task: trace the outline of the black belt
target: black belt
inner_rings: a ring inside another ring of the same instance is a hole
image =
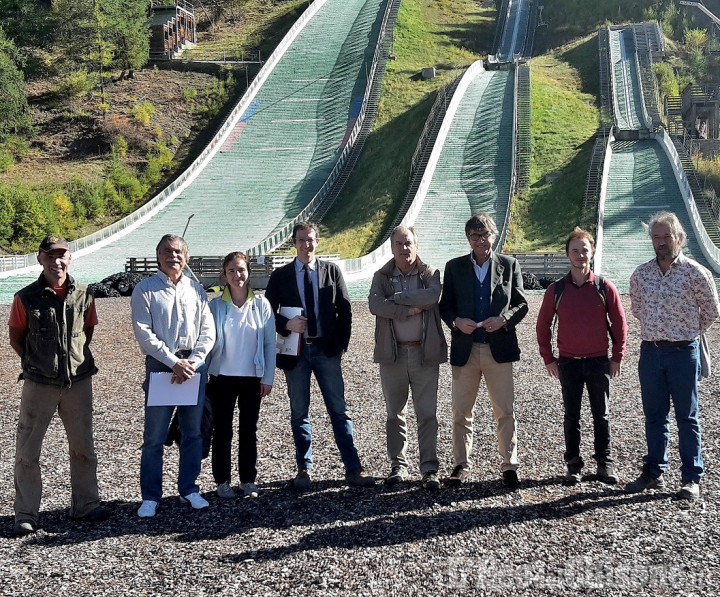
[[[643,341],[656,347],[682,347],[690,345],[694,340],[671,341],[667,340],[657,340],[653,341]]]
[[[317,344],[321,342],[322,338],[323,337],[303,337],[303,342],[306,344]]]
[[[414,347],[421,346],[421,341],[397,341],[398,346],[405,346]]]

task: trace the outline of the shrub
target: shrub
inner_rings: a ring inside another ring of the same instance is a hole
[[[52,202],[57,214],[57,218],[64,233],[73,230],[75,226],[74,213],[74,208],[70,199],[66,193],[62,191],[57,191],[52,194]]]
[[[11,151],[4,147],[0,147],[0,173],[5,172],[11,169],[14,164],[14,157]]]
[[[139,103],[134,106],[131,111],[132,117],[134,121],[142,126],[149,126],[151,118],[156,112],[155,106],[149,101],[146,100]]]
[[[68,100],[74,99],[86,96],[93,90],[96,85],[96,79],[86,69],[82,68],[81,69],[70,72],[60,76],[55,86],[55,92],[61,99]]]

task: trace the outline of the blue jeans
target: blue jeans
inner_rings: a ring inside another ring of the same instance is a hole
[[[174,409],[178,408],[178,418],[180,437],[180,449],[179,470],[177,487],[179,494],[183,496],[200,491],[196,481],[201,469],[203,442],[201,432],[201,424],[204,406],[207,367],[204,363],[196,368],[196,374],[201,376],[198,401],[196,406],[159,406],[145,407],[144,441],[142,447],[140,479],[142,500],[160,501],[162,494],[162,477],[164,445]],[[150,372],[170,372],[170,368],[151,357],[146,357],[146,377],[143,385],[146,403]]]
[[[698,341],[693,342],[685,346],[658,347],[646,341],[642,342],[638,368],[640,381],[648,452],[644,458],[646,471],[653,476],[658,476],[666,471],[668,462],[669,418],[670,402],[672,398],[678,430],[682,481],[700,481],[704,471],[701,450],[701,428],[699,420],[698,383],[700,368],[700,355]]]
[[[310,377],[314,374],[320,388],[331,422],[336,443],[339,449],[346,472],[351,473],[359,472],[362,468],[354,442],[352,420],[348,413],[344,395],[344,384],[341,368],[341,354],[327,358],[320,344],[303,344],[301,354],[295,367],[285,371],[291,410],[291,425],[296,451],[296,462],[299,470],[312,469],[312,440],[309,410],[310,404]]]

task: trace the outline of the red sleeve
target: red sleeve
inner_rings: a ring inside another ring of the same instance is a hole
[[[85,324],[85,328],[91,328],[95,327],[98,323],[98,318],[96,310],[95,302],[94,297],[91,302],[90,307],[86,314]]]
[[[553,354],[551,341],[552,333],[551,327],[555,315],[554,298],[554,282],[546,290],[536,323],[536,334],[540,352],[544,362],[547,365],[555,361],[555,358]]]
[[[9,327],[25,330],[27,327],[27,316],[22,302],[17,294],[15,294],[10,313],[9,323]]]

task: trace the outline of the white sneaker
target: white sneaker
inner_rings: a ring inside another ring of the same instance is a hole
[[[241,483],[240,487],[246,497],[257,498],[259,492],[258,488],[252,481],[247,483]]]
[[[203,498],[198,492],[196,492],[180,497],[180,501],[184,503],[189,503],[193,509],[198,510],[207,508],[209,505],[208,501]]]
[[[141,505],[137,512],[138,516],[142,518],[153,517],[156,515],[157,508],[158,502],[150,500],[144,500]]]
[[[230,487],[229,482],[225,482],[217,486],[216,492],[219,497],[225,499],[233,499],[237,497],[235,491]]]

